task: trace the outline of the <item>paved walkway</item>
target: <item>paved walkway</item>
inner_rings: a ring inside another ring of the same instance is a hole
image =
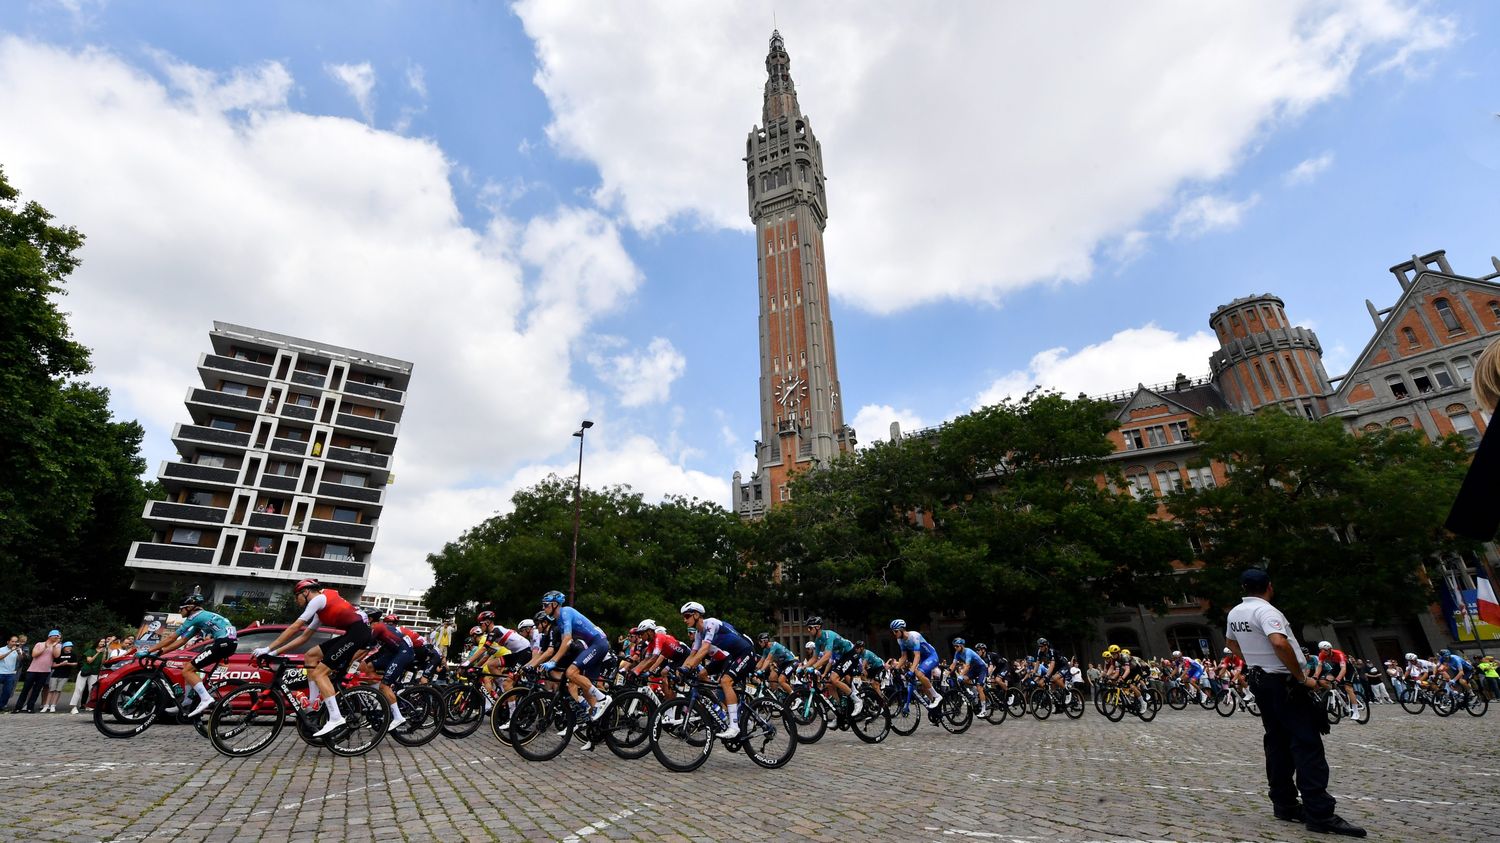
[[[1082,720],[1011,720],[997,727],[979,721],[967,735],[951,736],[924,723],[914,736],[866,747],[844,732],[800,748],[787,769],[768,772],[719,747],[704,768],[688,776],[669,773],[652,758],[622,762],[603,749],[587,755],[573,749],[547,765],[527,763],[482,730],[464,741],[438,740],[414,751],[388,741],[364,759],[345,759],[308,748],[288,730],[267,753],[243,761],[221,758],[189,728],[158,725],[134,740],[107,740],[84,715],[0,715],[0,783],[11,796],[0,818],[0,841],[375,841],[692,840],[872,841],[876,840],[1111,841],[1245,841],[1329,839],[1272,819],[1265,801],[1259,722],[1241,713],[1228,719],[1196,709],[1164,712],[1154,723],[1109,723],[1090,709]],[[1340,725],[1328,741],[1340,813],[1371,830],[1372,840],[1494,841],[1500,783],[1500,709],[1478,720],[1459,714],[1445,720],[1380,705],[1370,726]]]

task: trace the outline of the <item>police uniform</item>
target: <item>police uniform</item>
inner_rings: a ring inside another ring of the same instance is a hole
[[[1335,799],[1327,793],[1329,773],[1321,736],[1327,732],[1327,719],[1309,690],[1297,684],[1296,679],[1275,653],[1268,635],[1284,635],[1295,654],[1302,651],[1285,615],[1261,596],[1248,596],[1228,613],[1226,638],[1238,643],[1248,671],[1250,685],[1261,710],[1269,794],[1277,818],[1290,821],[1306,820],[1313,831],[1335,830],[1314,827],[1314,823],[1344,822],[1335,818]],[[1270,582],[1264,571],[1247,571],[1241,581],[1245,584]],[[1298,806],[1299,790],[1302,804]]]

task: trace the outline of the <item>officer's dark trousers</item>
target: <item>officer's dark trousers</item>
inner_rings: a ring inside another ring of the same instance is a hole
[[[1283,674],[1264,674],[1252,681],[1252,690],[1261,709],[1261,720],[1264,730],[1264,747],[1270,799],[1277,807],[1289,807],[1296,804],[1299,791],[1306,816],[1317,819],[1326,818],[1334,813],[1335,801],[1327,792],[1329,772],[1322,743],[1323,712],[1303,690],[1291,686],[1289,677]]]

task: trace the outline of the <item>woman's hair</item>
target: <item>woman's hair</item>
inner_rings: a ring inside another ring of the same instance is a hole
[[[1476,360],[1472,388],[1473,394],[1478,404],[1478,410],[1484,413],[1493,413],[1500,402],[1500,341],[1490,343]]]

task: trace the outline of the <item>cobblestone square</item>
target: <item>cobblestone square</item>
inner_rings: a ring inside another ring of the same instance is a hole
[[[1110,723],[1090,709],[1081,720],[1008,720],[997,727],[980,721],[965,735],[950,735],[924,723],[913,736],[866,747],[847,732],[832,732],[817,744],[801,746],[786,769],[767,772],[719,746],[703,769],[685,776],[668,772],[651,757],[622,762],[603,748],[588,754],[572,748],[552,763],[529,764],[482,730],[461,742],[442,738],[415,750],[387,741],[365,758],[347,759],[309,748],[288,731],[260,757],[225,759],[188,727],[158,725],[134,740],[107,740],[85,716],[7,714],[0,718],[1,778],[12,797],[0,820],[0,839],[8,841],[293,841],[366,839],[419,841],[624,840],[775,840],[798,841],[926,840],[1065,841],[1293,841],[1330,838],[1272,819],[1264,794],[1259,722],[1242,713],[1227,719],[1195,708],[1180,713],[1165,709],[1154,723]],[[1378,705],[1371,725],[1340,724],[1327,741],[1340,814],[1370,830],[1370,839],[1460,841],[1495,840],[1495,804],[1500,788],[1500,719],[1405,714],[1397,707]]]

